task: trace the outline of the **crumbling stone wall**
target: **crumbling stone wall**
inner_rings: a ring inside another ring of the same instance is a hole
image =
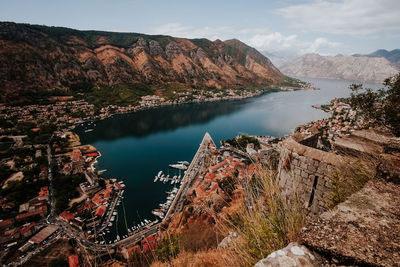
[[[340,156],[303,145],[297,142],[290,137],[281,143],[281,150],[278,171],[278,184],[282,189],[285,196],[299,196],[305,207],[311,214],[318,214],[327,209],[330,199],[332,184],[331,176],[334,169],[340,167],[342,161]]]

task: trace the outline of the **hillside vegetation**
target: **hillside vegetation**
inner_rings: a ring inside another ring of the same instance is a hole
[[[223,89],[248,88],[267,88],[289,81],[270,61],[256,50],[235,39],[226,41],[201,39],[188,39],[159,35],[150,35],[135,33],[123,33],[96,31],[82,31],[66,28],[1,22],[0,27],[0,60],[1,102],[11,102],[20,98],[26,98],[30,91],[46,91],[50,90],[56,94],[70,94],[74,91],[97,90],[101,92],[91,92],[92,96],[106,94],[103,90],[112,90],[111,98],[129,99],[138,100],[133,95],[142,93],[133,93],[130,89],[136,90],[140,84],[150,87],[145,93],[158,92],[172,84],[177,88]],[[139,86],[139,92],[144,86]]]

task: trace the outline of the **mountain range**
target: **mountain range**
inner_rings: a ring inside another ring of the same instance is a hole
[[[324,56],[314,53],[306,54],[297,58],[291,62],[284,65],[279,69],[285,74],[298,77],[320,78],[341,79],[362,82],[382,83],[385,79],[398,73],[400,69],[400,50],[398,49],[391,51],[383,50],[383,49],[367,55],[356,54],[351,56],[336,55],[338,56]]]
[[[123,33],[96,31],[81,31],[67,28],[0,22],[0,88],[3,102],[22,90],[58,88],[62,90],[67,90],[75,85],[89,84],[97,86],[142,83],[150,86],[156,90],[172,84],[176,87],[189,88],[217,88],[266,87],[272,84],[279,84],[285,81],[286,77],[273,65],[269,59],[253,48],[235,39],[224,41],[219,40],[211,41],[207,39],[189,39],[160,35],[150,35],[135,33]]]

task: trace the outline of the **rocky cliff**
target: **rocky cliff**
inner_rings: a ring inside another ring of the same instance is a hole
[[[0,26],[0,85],[3,101],[11,94],[19,90],[38,89],[68,88],[72,85],[86,83],[111,86],[119,84],[144,83],[156,88],[169,83],[174,83],[184,87],[210,87],[214,88],[254,86],[266,86],[283,82],[285,78],[277,68],[265,57],[256,50],[237,40],[219,41],[212,41],[205,39],[186,39],[167,36],[93,31],[81,31],[65,28],[2,22]]]
[[[322,56],[318,54],[306,54],[296,59],[292,62],[282,67],[281,70],[285,74],[299,77],[320,78],[342,79],[347,80],[363,82],[368,82],[381,83],[386,78],[399,72],[399,70],[385,58],[381,57],[353,56],[339,56],[335,57],[329,56]]]

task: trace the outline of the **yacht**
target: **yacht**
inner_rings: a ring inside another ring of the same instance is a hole
[[[181,170],[186,170],[187,168],[187,166],[183,164],[169,164],[169,167]]]

